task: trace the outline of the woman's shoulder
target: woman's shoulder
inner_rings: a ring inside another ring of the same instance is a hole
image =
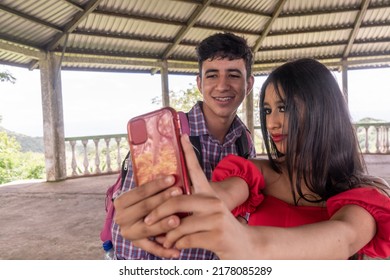
[[[386,258],[390,256],[390,198],[388,195],[377,188],[370,186],[363,186],[355,188],[343,192],[332,197],[327,202],[327,207],[329,215],[331,216],[341,208],[346,205],[357,205],[363,208],[372,215],[376,222],[376,232],[375,236],[360,252],[371,257],[375,257]]]
[[[264,157],[258,157],[249,159],[247,159],[255,165],[261,170],[265,170],[272,169],[269,161],[268,158]]]
[[[250,160],[260,171],[263,175],[268,185],[272,182],[274,182],[280,179],[281,175],[280,173],[273,169],[268,158],[262,157],[259,157],[251,159]]]
[[[380,205],[384,204],[390,208],[390,197],[385,192],[380,189],[373,186],[363,185],[358,187],[353,188],[340,193],[328,199],[327,203],[335,203],[339,202],[340,203],[351,202],[355,201],[367,204],[373,204],[375,205],[379,203]]]

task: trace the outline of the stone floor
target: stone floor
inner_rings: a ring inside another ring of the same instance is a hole
[[[18,182],[0,186],[0,245],[0,259],[26,260],[33,259],[83,260],[87,259],[92,260],[101,259],[103,255],[102,245],[99,234],[105,218],[104,202],[106,189],[114,183],[117,175],[107,175],[72,179],[53,183],[40,181]],[[390,183],[390,162],[389,157],[379,159],[367,158],[368,169],[371,174],[383,177]]]
[[[0,186],[0,218],[1,222],[0,235],[0,259],[27,260],[31,259],[84,260],[94,260],[103,258],[103,251],[99,234],[105,218],[105,193],[108,187],[115,182],[117,175],[109,175],[65,180],[53,183],[34,181]]]

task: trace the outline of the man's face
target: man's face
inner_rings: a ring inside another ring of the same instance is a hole
[[[204,105],[203,110],[205,114],[209,114],[209,117],[229,118],[230,119],[235,116],[237,109],[241,104],[247,94],[249,93],[253,86],[254,80],[252,75],[248,80],[244,60],[242,59],[237,59],[233,60],[217,58],[213,60],[207,60],[203,62],[201,76],[197,76],[197,85],[203,96]]]

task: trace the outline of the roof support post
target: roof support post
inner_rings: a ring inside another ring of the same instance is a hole
[[[342,89],[347,105],[348,103],[348,64],[346,60],[344,58],[342,61]]]
[[[243,108],[245,113],[245,123],[252,135],[252,138],[254,138],[254,124],[253,111],[254,105],[253,92],[253,88],[252,90],[246,97],[243,104]]]
[[[43,121],[43,132],[45,155],[46,177],[47,181],[56,181],[66,179],[66,168],[65,145],[63,111],[62,94],[61,77],[60,58],[55,56],[53,52],[47,52],[45,58],[40,61],[41,86]]]
[[[168,64],[167,60],[163,60],[161,66],[161,77],[162,95],[162,104],[165,108],[165,106],[170,106],[169,95],[168,73]]]

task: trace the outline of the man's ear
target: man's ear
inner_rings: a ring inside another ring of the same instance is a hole
[[[202,79],[199,74],[198,76],[197,74],[196,83],[197,81],[197,86],[198,90],[202,93]]]
[[[246,95],[247,95],[252,91],[254,84],[254,76],[252,75],[248,78],[247,85],[247,90]]]

